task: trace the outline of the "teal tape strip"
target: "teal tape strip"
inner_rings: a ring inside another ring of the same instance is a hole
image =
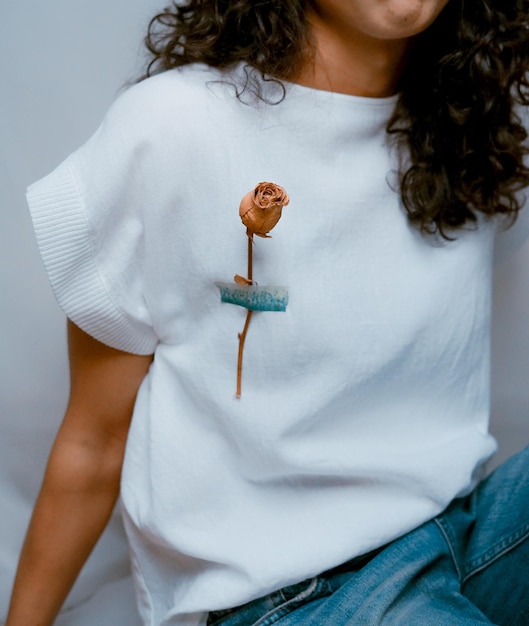
[[[232,283],[217,282],[216,285],[219,289],[222,302],[237,305],[253,311],[286,311],[288,300],[288,288],[281,286],[275,286],[239,285]]]

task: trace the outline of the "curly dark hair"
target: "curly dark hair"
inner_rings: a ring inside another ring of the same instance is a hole
[[[523,161],[529,150],[526,132],[519,116],[518,105],[529,105],[529,0],[450,0],[433,25],[417,38],[399,88],[400,97],[386,130],[407,150],[400,174],[400,192],[410,220],[424,232],[439,233],[446,238],[457,228],[476,221],[478,212],[488,216],[504,214],[514,221],[522,205],[521,191],[529,184],[529,168]],[[264,78],[293,80],[314,49],[306,14],[307,0],[189,0],[168,7],[151,21],[145,43],[152,57],[145,76],[198,61],[219,68],[228,68],[241,61],[258,70]]]

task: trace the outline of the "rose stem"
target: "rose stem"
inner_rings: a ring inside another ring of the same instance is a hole
[[[245,340],[252,316],[253,311],[248,309],[245,324],[242,333],[238,333],[239,343],[238,355],[237,374],[237,384],[236,397],[241,397],[242,367],[243,353]],[[247,277],[249,281],[253,281],[253,233],[247,229],[248,245],[248,275]]]
[[[241,397],[241,386],[242,368],[242,364],[244,344],[246,336],[251,319],[253,311],[252,310],[248,310],[244,327],[243,332],[238,334],[239,340],[238,360],[237,373],[237,386],[236,397]]]
[[[248,247],[248,280],[253,282],[253,233],[247,229]]]

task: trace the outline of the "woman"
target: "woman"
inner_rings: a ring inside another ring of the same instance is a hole
[[[239,624],[523,624],[529,613],[527,589],[516,573],[528,559],[527,451],[480,483],[496,444],[487,432],[490,323],[490,263],[495,234],[521,209],[519,191],[528,185],[526,137],[517,106],[527,103],[528,3],[466,2],[455,0],[336,0],[253,3],[195,0],[155,17],[147,44],[153,54],[152,74],[120,97],[95,135],[52,174],[29,189],[28,197],[42,254],[59,302],[69,318],[71,399],[51,456],[21,557],[7,625],[50,624],[104,526],[121,491],[141,617],[147,625]],[[248,311],[239,294],[281,295],[284,310]],[[273,208],[280,218],[273,230],[248,221],[247,212]]]

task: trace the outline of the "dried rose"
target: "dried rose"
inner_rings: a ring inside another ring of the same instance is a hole
[[[244,277],[237,274],[234,278],[236,284],[252,290],[254,284],[253,277],[253,238],[254,234],[264,238],[269,238],[268,233],[277,223],[281,217],[283,207],[287,205],[290,200],[288,195],[282,187],[274,183],[266,182],[261,182],[251,191],[244,196],[240,203],[239,214],[243,223],[247,229],[246,233],[248,244],[248,276]],[[244,329],[239,335],[239,344],[237,368],[237,383],[236,398],[241,396],[242,363],[245,340],[254,310],[248,307]]]
[[[282,213],[282,208],[288,204],[290,200],[288,195],[282,187],[276,184],[267,182],[261,182],[251,191],[244,196],[241,202],[239,210],[239,214],[243,223],[247,228],[250,234],[254,234],[264,238],[269,237],[268,232],[276,225],[280,218]]]

